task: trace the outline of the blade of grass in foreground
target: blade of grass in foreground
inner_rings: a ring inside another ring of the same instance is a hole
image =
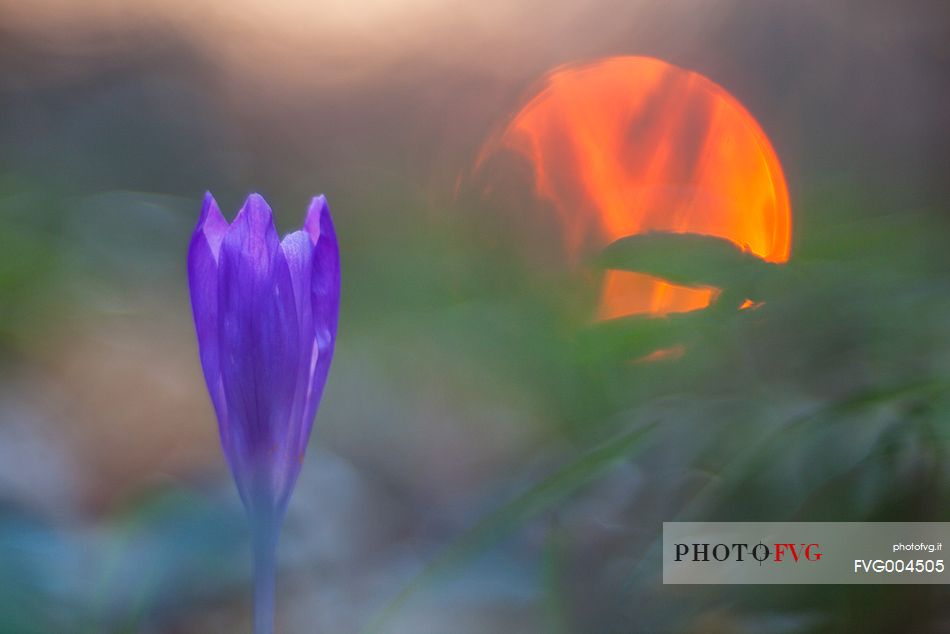
[[[645,273],[661,277],[669,282],[690,286],[712,286],[731,289],[740,294],[759,298],[766,283],[784,273],[783,267],[764,260],[729,240],[705,235],[658,232],[623,237],[610,244],[602,251],[598,263],[604,268]]]
[[[499,541],[513,530],[533,517],[561,502],[583,486],[589,483],[621,459],[628,457],[635,451],[641,449],[656,423],[650,423],[611,440],[557,471],[504,505],[474,526],[420,572],[380,613],[363,632],[367,634],[379,633],[384,625],[415,595],[441,576],[473,559],[485,548]]]

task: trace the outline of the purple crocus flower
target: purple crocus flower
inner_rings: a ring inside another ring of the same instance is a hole
[[[260,195],[252,193],[229,226],[211,195],[207,194],[191,241],[188,258],[189,283],[201,363],[218,421],[222,447],[250,521],[255,560],[255,633],[268,634],[273,631],[276,545],[285,510],[299,473],[332,358],[337,329],[340,283],[338,247],[329,209],[323,195],[313,199],[302,228],[280,240],[274,226],[271,209]]]

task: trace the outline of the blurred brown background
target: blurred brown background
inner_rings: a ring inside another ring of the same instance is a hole
[[[197,361],[184,273],[186,245],[205,189],[232,215],[250,190],[266,195],[284,232],[300,223],[310,195],[326,193],[342,240],[343,302],[337,356],[281,546],[280,632],[358,632],[379,615],[385,632],[665,632],[948,631],[947,591],[876,588],[789,591],[662,588],[654,548],[662,521],[676,519],[947,520],[950,285],[947,249],[950,157],[950,18],[943,2],[440,2],[425,0],[237,2],[0,1],[0,632],[249,632],[249,549]],[[510,200],[484,200],[464,187],[480,146],[513,114],[547,71],[561,64],[623,54],[654,56],[702,73],[731,92],[750,110],[771,139],[789,180],[794,223],[790,282],[755,317],[707,315],[670,323],[626,322],[614,330],[591,328],[593,273],[566,273],[526,254],[546,244],[510,216],[533,201],[531,181],[515,170]],[[687,355],[671,363],[629,364],[631,340],[644,349],[687,340]],[[390,612],[383,609],[407,586],[413,596]],[[626,434],[648,426],[646,437],[633,443]],[[432,561],[441,561],[434,576],[418,576]]]

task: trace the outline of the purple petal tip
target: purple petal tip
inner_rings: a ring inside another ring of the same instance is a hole
[[[229,226],[227,221],[222,214],[214,198],[210,192],[206,192],[194,232],[193,241],[202,235],[206,240],[216,259],[220,244]]]
[[[250,221],[271,220],[273,215],[270,207],[262,195],[256,193],[251,193],[246,199],[238,215],[247,213]]]
[[[326,226],[326,222],[329,221],[330,211],[325,196],[321,194],[313,198],[309,207],[304,223],[304,230],[309,234],[311,241],[314,245],[318,242],[322,232],[321,229]]]
[[[208,222],[209,218],[212,218],[216,215],[221,216],[220,210],[212,194],[208,190],[204,196],[197,223],[196,224],[196,229],[199,229]]]

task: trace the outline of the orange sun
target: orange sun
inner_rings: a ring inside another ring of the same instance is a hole
[[[532,166],[537,194],[552,204],[563,230],[565,250],[573,259],[586,250],[603,247],[621,237],[653,231],[700,234],[724,238],[770,262],[788,261],[791,236],[791,215],[784,175],[770,141],[750,113],[724,89],[703,76],[656,59],[644,57],[615,57],[555,70],[545,80],[542,88],[483,150],[479,163],[498,149],[509,149],[526,157]],[[705,308],[715,299],[718,289],[677,285],[647,274],[610,270],[605,275],[597,318],[606,319],[635,314],[663,315]]]

